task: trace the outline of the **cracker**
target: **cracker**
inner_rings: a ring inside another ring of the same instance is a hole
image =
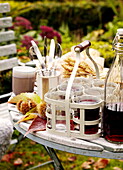
[[[85,76],[83,77],[87,76],[88,75],[86,74],[95,76],[95,72],[94,71],[85,61],[81,61],[79,64],[78,69],[76,75],[79,76]],[[75,62],[75,58],[74,60],[72,57],[68,57],[64,59],[64,64],[63,62],[62,66],[64,69],[64,70],[63,74],[68,76],[70,76],[70,75],[73,70]]]

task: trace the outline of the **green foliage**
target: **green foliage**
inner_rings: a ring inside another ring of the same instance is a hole
[[[62,23],[64,22],[68,24],[70,31],[72,31],[78,29],[82,29],[84,34],[85,35],[91,27],[91,30],[95,29],[101,25],[104,25],[109,21],[113,19],[114,12],[113,12],[111,7],[106,3],[100,2],[101,1],[94,2],[89,0],[87,1],[83,0],[85,1],[76,1],[54,2],[46,1],[44,2],[40,1],[36,1],[32,3],[27,1],[21,2],[10,1],[11,9],[10,16],[11,14],[14,18],[18,16],[22,16],[26,18],[31,21],[32,24],[34,29],[38,29],[39,25],[43,25],[44,24],[52,27],[57,30],[60,28]],[[108,12],[108,17],[107,15]]]
[[[122,9],[123,5],[123,1],[121,0],[116,0],[118,1],[112,0],[106,0],[109,5],[112,9],[117,17],[120,19],[122,19],[123,17],[123,10]]]
[[[105,41],[109,40],[107,41],[112,41],[116,33],[118,28],[123,28],[123,11],[122,9],[123,5],[123,1],[119,0],[118,1],[112,0],[106,0],[106,1],[108,4],[112,9],[115,15],[112,21],[109,21],[109,22],[105,24],[105,30],[106,30],[104,34],[101,36],[101,40],[105,40]]]
[[[7,93],[11,91],[12,89],[12,80],[11,82],[12,76],[12,72],[10,71],[2,71],[4,72],[0,72],[0,95],[4,93]]]
[[[16,27],[15,34],[16,32],[16,42],[18,50],[18,54],[16,55],[20,58],[21,56],[21,61],[26,62],[29,60],[28,55],[29,57],[28,51],[25,47],[21,47],[24,36],[30,36],[35,40],[39,41],[38,46],[42,53],[43,49],[43,41],[40,35],[39,34],[41,33],[40,26],[43,25],[47,25],[52,27],[60,32],[62,36],[62,44],[63,54],[64,54],[70,51],[72,46],[78,44],[85,39],[93,40],[97,41],[102,40],[106,40],[108,36],[109,37],[108,41],[110,40],[111,36],[108,35],[111,34],[112,36],[112,30],[116,31],[113,29],[110,29],[113,24],[113,26],[117,25],[115,21],[114,20],[114,24],[112,23],[111,22],[106,25],[106,29],[109,29],[109,31],[103,35],[98,30],[94,32],[91,30],[96,30],[94,29],[98,27],[98,28],[112,18],[113,14],[111,8],[105,3],[98,1],[94,2],[90,0],[87,1],[75,1],[69,2],[71,1],[61,2],[53,2],[44,1],[46,2],[38,1],[32,3],[27,1],[18,1],[20,2],[14,1],[9,1],[11,8],[11,12],[9,13],[13,18],[13,23],[15,18],[15,17],[20,16],[24,17],[30,21],[32,25],[33,29],[34,30],[26,30],[22,28]],[[101,48],[100,46],[98,50],[102,52],[101,53],[102,57],[106,58],[106,66],[110,66],[109,62],[111,62],[112,54],[111,55],[107,53],[107,57],[105,54],[105,47]],[[105,17],[105,16],[108,10],[108,17]],[[118,25],[123,24],[119,20]],[[89,32],[86,37],[82,36]],[[6,78],[2,74],[2,79]],[[1,89],[1,93],[5,90]],[[81,37],[84,37],[83,38],[81,41]],[[3,87],[5,86],[1,87],[0,88],[5,88]],[[5,81],[0,81],[3,82]]]
[[[108,22],[105,26],[106,30],[105,32],[101,37],[101,39],[107,41],[105,40],[110,41],[111,40],[112,41],[116,33],[118,28],[123,28],[123,21],[121,20],[116,16],[116,18],[115,16],[112,22]]]
[[[99,51],[101,55],[101,57],[105,58],[105,67],[110,67],[115,55],[113,50],[112,49],[112,44],[108,42],[102,41],[92,41],[91,44],[92,42],[91,48],[93,48]]]

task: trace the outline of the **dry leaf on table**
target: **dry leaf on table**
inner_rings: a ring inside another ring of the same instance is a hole
[[[29,113],[31,114],[25,115],[16,123],[19,124],[21,122],[23,122],[31,120],[36,118],[37,116],[37,115],[33,113]]]
[[[47,120],[38,116],[33,120],[33,121],[29,127],[28,130],[24,136],[25,136],[29,133],[35,132],[38,131],[42,131],[46,130],[46,126]]]

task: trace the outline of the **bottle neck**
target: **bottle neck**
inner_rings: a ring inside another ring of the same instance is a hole
[[[119,43],[115,44],[113,48],[114,48],[115,52],[119,54],[123,54],[123,43],[121,43],[117,42]]]
[[[118,50],[122,51],[123,49],[123,34],[121,34],[117,33],[113,41],[113,48],[114,50]]]

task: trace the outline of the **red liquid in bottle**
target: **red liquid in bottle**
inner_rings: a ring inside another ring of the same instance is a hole
[[[123,111],[122,106],[123,108],[123,103],[116,103],[118,104],[113,104],[112,106],[110,105],[104,106],[103,111],[103,120],[102,125],[104,138],[109,141],[111,142],[118,143],[123,143]],[[122,111],[117,111],[117,110],[121,110]],[[116,107],[119,106],[119,108]]]

